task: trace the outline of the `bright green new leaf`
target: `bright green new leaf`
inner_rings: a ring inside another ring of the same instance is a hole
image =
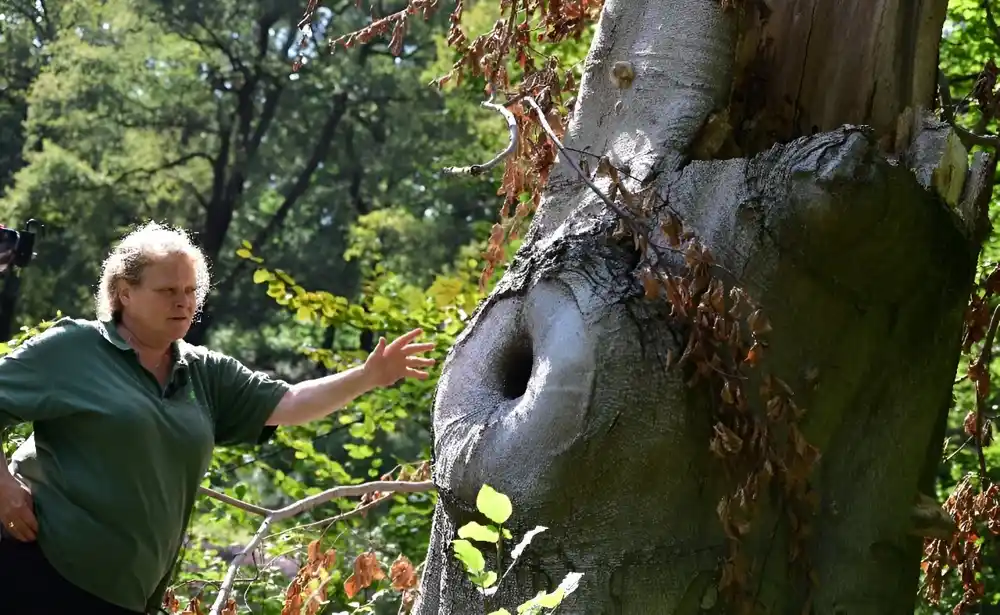
[[[257,269],[253,275],[253,280],[255,284],[259,284],[270,281],[273,277],[271,273],[264,269]]]
[[[372,311],[376,313],[381,313],[386,312],[390,309],[392,305],[390,300],[386,297],[381,295],[376,295],[372,301]]]
[[[464,564],[468,572],[475,574],[481,573],[485,567],[485,559],[481,552],[467,540],[462,539],[452,540],[456,557]]]
[[[469,522],[458,529],[458,535],[461,538],[496,544],[499,540],[499,532],[493,526],[485,526],[475,522]]]
[[[507,610],[503,608],[501,608],[486,615],[511,615],[511,613]]]
[[[498,524],[502,524],[509,518],[512,513],[512,506],[508,497],[498,492],[488,485],[484,483],[477,497],[477,506],[478,510],[491,520]]]
[[[554,591],[548,593],[543,591],[530,600],[518,606],[517,613],[521,614],[534,611],[540,608],[554,608],[558,606],[564,597],[564,591],[558,588]]]
[[[473,575],[471,579],[474,585],[484,589],[493,586],[498,577],[497,573],[493,571],[486,571],[477,575]]]

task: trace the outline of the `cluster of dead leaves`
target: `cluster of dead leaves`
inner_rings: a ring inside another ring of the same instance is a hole
[[[977,493],[970,476],[966,476],[956,487],[944,504],[944,509],[955,521],[957,531],[948,539],[935,538],[925,542],[922,566],[926,577],[924,596],[933,604],[939,604],[947,569],[956,570],[961,579],[963,590],[962,600],[952,609],[954,615],[973,612],[972,608],[983,598],[985,590],[981,575],[981,551],[983,545],[979,535],[983,532],[1000,535],[1000,485],[992,484]]]
[[[308,545],[308,559],[287,588],[282,615],[304,615],[314,615],[321,609],[327,598],[327,584],[330,578],[332,569],[336,562],[336,552],[332,547],[325,552],[320,549],[320,542],[317,538]],[[354,560],[352,574],[344,581],[343,588],[348,598],[352,598],[376,582],[385,579],[386,575],[374,552],[368,551],[357,556]],[[403,605],[413,605],[418,579],[415,567],[405,555],[400,554],[390,567],[389,578],[393,589],[403,593]],[[408,606],[404,612],[409,612]]]
[[[375,582],[387,578],[373,551],[360,554],[355,560],[353,573],[344,583],[345,592],[350,599]],[[418,578],[415,567],[405,555],[400,554],[390,567],[389,578],[393,589],[403,594],[401,605],[402,612],[409,613],[415,601]]]
[[[810,520],[818,508],[818,498],[808,482],[820,454],[806,439],[797,426],[805,411],[795,403],[792,387],[778,377],[762,372],[752,379],[748,371],[760,366],[767,346],[766,335],[773,329],[766,315],[744,290],[733,286],[727,294],[724,283],[713,273],[714,257],[693,233],[684,230],[681,219],[670,213],[660,227],[663,236],[657,243],[646,237],[644,245],[664,244],[684,258],[685,270],[677,274],[651,264],[639,270],[646,298],[665,301],[670,307],[670,317],[682,321],[689,334],[680,358],[667,357],[668,366],[687,370],[689,387],[703,382],[717,392],[713,431],[708,447],[721,460],[728,477],[736,486],[734,492],[720,501],[716,511],[729,542],[729,553],[723,564],[719,588],[737,610],[753,607],[750,566],[742,549],[742,541],[750,531],[758,499],[773,483],[783,496],[783,509],[793,534],[789,546],[789,561],[801,563],[804,572],[810,571],[803,546],[810,532]],[[750,403],[754,393],[748,388],[753,381],[759,382],[756,393],[757,404]]]
[[[987,121],[998,116],[1000,112],[1000,91],[997,87],[1000,70],[992,58],[987,61],[973,87],[971,94],[978,104],[981,112]]]
[[[463,4],[460,0],[451,15],[448,42],[460,54],[450,71],[433,82],[439,86],[453,80],[458,83],[467,78],[483,77],[487,94],[492,97],[502,94],[507,101],[503,103],[515,117],[518,130],[513,152],[504,160],[504,171],[497,194],[504,197],[498,222],[494,225],[483,257],[486,262],[480,278],[480,288],[484,288],[505,255],[505,246],[522,234],[530,216],[538,207],[543,189],[558,152],[557,147],[543,130],[532,108],[523,101],[529,96],[538,103],[558,138],[562,137],[572,106],[569,100],[577,87],[572,72],[562,70],[556,57],[546,57],[531,46],[534,41],[558,42],[571,37],[579,37],[588,25],[597,21],[604,0],[501,0],[501,8],[507,17],[496,21],[493,29],[470,40],[461,27]],[[512,85],[510,62],[516,63],[522,73],[519,83]]]
[[[361,29],[330,40],[328,46],[333,51],[338,45],[346,49],[359,45],[367,44],[376,38],[391,32],[389,47],[391,53],[397,56],[401,53],[409,18],[419,13],[426,22],[439,6],[439,0],[410,0],[405,8],[385,16],[380,17],[372,13],[372,20],[369,25]],[[360,7],[360,0],[356,3]]]
[[[526,96],[535,99],[560,138],[573,105],[565,99],[573,95],[577,85],[571,71],[561,71],[556,56],[546,56],[531,46],[534,41],[554,43],[573,38],[578,39],[589,25],[596,22],[605,0],[500,0],[500,8],[505,17],[496,21],[492,30],[470,39],[461,27],[465,1],[457,0],[449,18],[448,44],[459,56],[449,72],[433,82],[440,87],[451,80],[458,84],[465,78],[483,77],[488,95],[504,95],[506,105],[517,119],[518,132],[514,150],[504,161],[504,171],[498,194],[504,197],[498,222],[494,226],[483,256],[485,265],[480,277],[480,289],[484,288],[505,256],[505,246],[523,233],[529,217],[538,207],[542,192],[558,150],[541,128],[530,107],[522,102]],[[421,13],[426,20],[439,6],[439,0],[409,0],[406,8],[383,17],[373,16],[369,26],[329,41],[330,48],[348,48],[390,34],[389,50],[396,55],[401,51],[409,17]],[[298,28],[305,31],[319,3],[311,0]],[[521,78],[516,87],[512,87],[511,61],[520,67]]]
[[[307,559],[287,587],[281,615],[315,615],[320,612],[327,600],[327,586],[337,559],[335,549],[322,550],[317,538],[308,544]],[[344,582],[344,590],[349,599],[376,582],[385,579],[386,575],[374,552],[368,551],[356,556],[352,573]],[[419,580],[416,569],[406,555],[400,554],[388,569],[392,589],[402,593],[401,613],[409,613],[415,601]],[[206,615],[208,611],[203,609],[199,596],[192,597],[184,611],[180,611],[180,602],[173,591],[168,589],[164,596],[163,606],[168,612],[183,615]],[[220,615],[237,615],[236,601],[230,598]]]
[[[929,538],[925,540],[922,565],[925,575],[924,595],[933,605],[940,602],[945,579],[950,571],[956,571],[962,583],[963,597],[953,610],[954,615],[973,612],[975,606],[982,600],[985,590],[981,577],[982,557],[981,535],[985,532],[1000,536],[1000,486],[989,480],[982,451],[993,440],[992,423],[984,413],[991,390],[990,365],[992,361],[992,349],[997,333],[999,309],[989,307],[1000,291],[1000,264],[980,281],[978,290],[971,297],[965,313],[965,326],[962,343],[963,353],[971,353],[974,344],[983,343],[979,355],[969,362],[967,374],[975,392],[976,408],[967,413],[963,422],[963,429],[978,450],[980,466],[977,491],[971,474],[964,477],[942,506],[955,523],[955,530],[949,538]],[[990,61],[973,93],[982,105],[996,104],[997,97],[994,93],[999,69]]]
[[[163,598],[162,605],[165,610],[170,613],[178,613],[181,615],[207,615],[209,610],[203,608],[199,594],[192,597],[183,611],[181,611],[181,604],[175,593],[172,589],[167,589]],[[237,606],[234,599],[229,598],[226,604],[220,612],[220,615],[238,615]]]
[[[285,599],[281,615],[301,615],[304,608],[306,615],[315,615],[323,606],[327,597],[327,585],[331,571],[336,562],[336,550],[331,548],[324,552],[320,546],[320,541],[317,539],[310,542],[307,549],[307,557],[306,561],[286,588]]]

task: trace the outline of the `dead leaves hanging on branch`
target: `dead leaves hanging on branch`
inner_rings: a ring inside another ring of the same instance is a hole
[[[793,532],[788,547],[788,560],[799,565],[804,576],[816,583],[805,555],[804,543],[811,531],[810,520],[818,510],[818,498],[808,482],[819,457],[819,451],[809,443],[797,425],[806,411],[795,403],[793,390],[785,381],[771,374],[750,372],[762,366],[772,326],[763,309],[741,287],[731,287],[728,292],[713,270],[715,259],[695,234],[685,230],[681,219],[670,212],[659,226],[660,238],[646,238],[646,245],[663,244],[683,257],[684,269],[677,273],[649,262],[641,271],[640,278],[647,300],[664,300],[670,307],[670,317],[679,321],[688,336],[681,357],[667,356],[668,367],[687,370],[689,387],[704,383],[717,393],[709,450],[720,460],[736,489],[718,503],[717,512],[729,542],[729,553],[723,564],[719,589],[738,611],[751,610],[753,603],[750,563],[742,549],[742,540],[750,533],[757,501],[774,484],[783,496],[782,505]],[[750,382],[758,382],[755,405]]]
[[[975,612],[975,607],[984,597],[986,589],[982,580],[982,552],[985,542],[981,537],[986,532],[1000,537],[1000,486],[988,479],[984,450],[993,440],[992,422],[986,413],[991,387],[992,351],[1000,324],[1000,306],[990,307],[1000,293],[1000,264],[979,283],[979,288],[971,297],[965,315],[965,330],[962,343],[963,353],[970,354],[974,345],[981,342],[979,354],[970,360],[966,374],[974,390],[976,407],[967,413],[963,421],[963,430],[968,437],[967,444],[974,446],[979,466],[976,489],[973,485],[974,475],[966,475],[942,506],[957,528],[949,538],[931,537],[925,540],[922,566],[925,576],[923,594],[931,604],[940,604],[945,577],[951,572],[956,572],[962,585],[962,598],[952,611],[954,615]],[[987,75],[988,84],[982,88],[992,90],[996,82],[996,66]],[[993,104],[995,100],[980,100],[980,104]]]

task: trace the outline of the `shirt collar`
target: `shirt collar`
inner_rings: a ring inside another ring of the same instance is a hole
[[[110,319],[106,320],[100,320],[100,331],[103,337],[121,350],[134,352],[134,350],[120,334],[114,321]],[[186,345],[182,341],[176,341],[171,344],[171,353],[177,367],[186,367],[188,364],[188,353],[183,351]]]

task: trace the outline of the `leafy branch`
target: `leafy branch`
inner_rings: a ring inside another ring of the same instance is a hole
[[[339,486],[299,500],[279,509],[267,509],[251,504],[204,487],[200,488],[202,493],[236,507],[265,517],[254,535],[232,562],[225,576],[211,610],[211,615],[224,615],[230,601],[229,597],[235,583],[237,574],[244,557],[256,549],[267,534],[273,524],[315,508],[336,498],[361,496],[375,493],[384,494],[366,506],[369,507],[386,498],[389,493],[412,493],[430,491],[434,489],[433,482],[428,481],[377,481],[356,485]],[[311,556],[307,566],[315,567],[317,559]],[[358,514],[362,512],[361,506],[348,514]],[[338,519],[346,518],[347,514],[338,516]]]
[[[486,599],[494,596],[534,537],[548,529],[544,526],[538,526],[527,532],[510,553],[511,560],[505,572],[499,579],[495,571],[487,569],[485,556],[471,541],[495,545],[498,569],[502,562],[502,546],[504,538],[512,538],[511,532],[503,525],[512,515],[513,509],[509,498],[485,483],[477,495],[476,509],[493,523],[484,525],[474,521],[467,523],[458,529],[458,538],[452,540],[453,552],[465,570],[469,579]],[[557,588],[551,592],[539,591],[536,596],[516,607],[519,615],[540,615],[544,609],[550,609],[550,613],[558,607],[564,599],[576,590],[583,573],[569,572]],[[512,615],[506,608],[491,611],[488,615]]]

